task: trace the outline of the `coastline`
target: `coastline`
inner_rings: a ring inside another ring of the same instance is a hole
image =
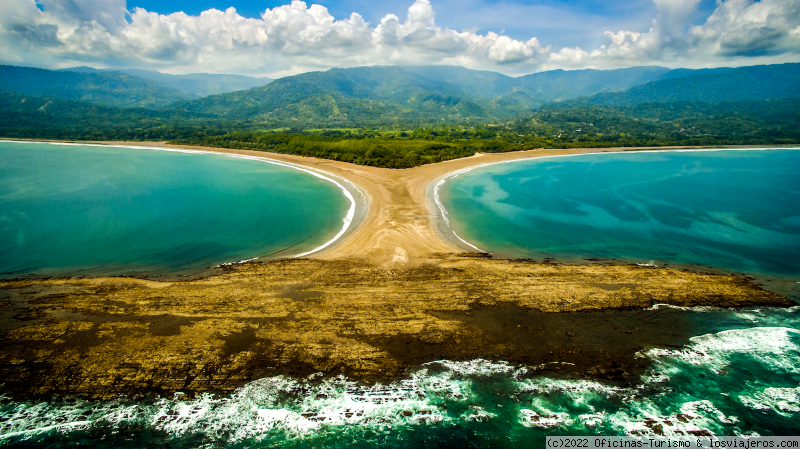
[[[468,172],[486,167],[502,164],[526,161],[533,159],[553,159],[580,156],[585,156],[624,152],[625,151],[607,151],[559,154],[552,154],[489,162],[473,165],[444,174],[431,181],[426,189],[426,203],[435,216],[433,226],[440,238],[451,243],[456,247],[460,247],[466,251],[476,250],[482,253],[489,253],[462,238],[449,225],[448,212],[439,198],[438,191],[448,181]],[[778,147],[750,146],[746,147],[729,148],[695,147],[690,148],[678,147],[662,147],[656,150],[650,147],[634,148],[630,152],[645,153],[672,152],[704,152],[727,151],[759,151],[779,149],[790,150],[800,150],[800,147],[792,146],[782,148]],[[730,270],[719,269],[724,272],[729,272]],[[717,269],[717,267],[706,267],[712,269]],[[763,275],[767,278],[772,275]]]
[[[368,383],[396,381],[426,363],[442,360],[465,361],[482,359],[530,368],[533,373],[592,379],[621,384],[636,384],[647,365],[637,354],[644,349],[684,346],[694,335],[695,314],[720,308],[789,307],[795,303],[755,285],[745,277],[603,262],[578,265],[440,254],[416,266],[380,267],[367,260],[286,259],[227,266],[223,274],[192,281],[167,282],[125,278],[23,280],[0,282],[4,306],[0,310],[0,377],[6,397],[48,399],[54,395],[82,395],[90,400],[153,394],[168,398],[179,392],[193,396],[206,392],[229,394],[253,380],[284,375],[298,379],[320,373]]]
[[[117,146],[127,148],[160,148],[178,151],[183,150],[223,154],[256,159],[277,161],[337,177],[350,183],[363,194],[364,203],[363,216],[357,213],[350,228],[332,244],[312,254],[300,255],[327,260],[344,259],[364,259],[381,266],[417,265],[428,260],[431,254],[481,250],[462,239],[442,224],[441,212],[435,201],[435,183],[461,170],[472,169],[485,165],[545,157],[641,151],[707,150],[711,147],[635,147],[560,149],[536,149],[506,153],[479,153],[473,156],[405,169],[387,169],[316,158],[248,150],[242,150],[185,145],[171,145],[166,142],[139,142],[95,141],[88,142],[35,140],[35,142]],[[23,139],[3,139],[8,140],[26,141]]]
[[[5,307],[0,308],[0,371],[4,392],[15,398],[47,399],[56,394],[107,400],[121,395],[230,393],[256,379],[277,376],[303,377],[318,373],[367,382],[383,382],[399,378],[423,364],[439,360],[500,360],[548,374],[551,364],[557,375],[634,384],[645,367],[637,356],[642,346],[657,348],[683,346],[693,334],[693,308],[791,307],[795,302],[761,287],[744,275],[668,267],[651,267],[612,261],[587,261],[577,264],[543,261],[494,259],[443,233],[435,191],[440,182],[456,173],[486,165],[541,157],[648,150],[627,148],[607,149],[534,150],[468,157],[409,169],[391,170],[320,159],[253,151],[164,145],[160,143],[93,142],[128,147],[161,147],[173,151],[198,151],[290,163],[346,181],[364,195],[363,210],[335,243],[313,254],[297,258],[227,264],[208,277],[178,281],[113,277],[0,280],[0,293]],[[662,312],[661,303],[687,313],[679,333],[666,337],[659,329],[675,329],[675,314]]]
[[[288,161],[281,161],[261,156],[246,155],[196,149],[150,145],[134,145],[124,142],[113,144],[106,142],[87,142],[47,141],[0,139],[2,141],[21,143],[47,143],[58,145],[92,146],[129,149],[148,149],[156,151],[176,152],[190,154],[200,154],[217,155],[240,159],[266,163],[303,172],[310,175],[331,183],[338,188],[349,202],[350,206],[343,220],[343,226],[333,238],[316,247],[298,254],[289,255],[293,258],[306,257],[329,248],[336,247],[359,227],[366,217],[369,208],[370,198],[356,185],[346,178],[313,167],[309,167]],[[271,260],[280,258],[292,253],[285,249],[272,254],[256,256],[245,260],[225,262],[210,268],[216,268],[249,262],[257,260]]]

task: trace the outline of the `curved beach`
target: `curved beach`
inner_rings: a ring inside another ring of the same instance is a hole
[[[645,340],[648,347],[685,344],[692,335],[688,327],[668,339],[658,329],[674,327],[674,317],[652,308],[656,303],[687,307],[790,306],[791,300],[762,288],[743,276],[600,262],[576,265],[486,258],[445,233],[435,201],[435,186],[448,174],[479,165],[545,156],[595,153],[599,150],[541,150],[476,156],[403,170],[380,169],[327,160],[262,152],[113,142],[117,145],[213,152],[291,164],[350,183],[364,194],[363,213],[355,212],[351,223],[337,241],[315,253],[294,258],[228,265],[206,278],[174,282],[124,278],[24,279],[0,282],[0,292],[12,307],[0,308],[0,347],[0,378],[7,379],[6,392],[15,397],[49,397],[53,394],[83,394],[90,398],[114,398],[122,394],[230,392],[254,380],[277,375],[306,376],[319,372],[353,379],[385,381],[402,377],[410,369],[435,360],[498,360],[526,366],[557,366],[558,373],[635,383],[643,367],[636,355]],[[582,313],[603,310],[637,310],[651,319],[649,328],[636,327],[635,321],[606,322],[610,315]],[[612,337],[621,344],[609,347],[605,342]]]
[[[405,169],[390,169],[356,165],[350,163],[307,157],[265,152],[167,144],[163,142],[153,143],[129,142],[95,142],[111,145],[176,149],[228,154],[284,162],[339,177],[355,185],[364,195],[368,210],[360,224],[358,215],[350,231],[334,244],[315,253],[302,255],[329,260],[335,259],[364,258],[378,265],[416,264],[427,259],[432,254],[466,251],[473,252],[478,249],[460,239],[440,223],[441,212],[434,199],[436,183],[461,170],[489,164],[542,157],[629,151],[676,149],[671,147],[650,148],[566,149],[545,150],[539,149],[508,153],[484,154]]]

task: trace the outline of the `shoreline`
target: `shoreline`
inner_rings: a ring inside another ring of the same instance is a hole
[[[42,141],[1,139],[0,141],[19,143],[49,143],[54,145],[103,147],[129,149],[146,149],[157,151],[175,152],[189,154],[195,154],[218,155],[238,159],[260,162],[300,171],[333,184],[341,191],[350,204],[348,211],[343,219],[343,226],[333,238],[316,247],[301,253],[288,256],[290,258],[306,257],[329,248],[333,248],[344,240],[363,223],[369,209],[370,200],[366,193],[348,179],[319,169],[285,161],[281,161],[265,157],[174,147],[147,145],[130,145],[124,142],[120,144],[108,144],[104,142],[80,143],[61,141]],[[240,264],[257,260],[271,260],[286,257],[287,249],[267,255],[262,255],[239,261],[223,262],[209,268],[216,268]],[[153,276],[160,276],[156,272]]]
[[[681,312],[666,312],[656,304],[670,304],[678,310],[688,307],[789,307],[796,304],[785,297],[765,289],[743,274],[696,271],[677,266],[653,267],[606,260],[572,264],[555,261],[493,259],[490,254],[479,254],[440,231],[435,188],[444,178],[485,165],[552,156],[597,154],[593,149],[542,150],[474,156],[398,171],[318,159],[254,151],[110,143],[116,146],[206,152],[293,164],[347,181],[365,195],[362,225],[356,219],[336,243],[309,257],[238,263],[221,267],[212,275],[190,280],[146,279],[111,277],[0,280],[0,347],[0,381],[12,397],[44,399],[57,395],[81,395],[93,399],[110,399],[125,395],[217,392],[227,394],[255,379],[281,375],[303,377],[318,373],[366,382],[381,382],[400,377],[423,364],[439,360],[485,360],[503,361],[533,368],[558,363],[558,375],[626,383],[635,382],[643,367],[636,355],[641,346],[668,347],[684,344],[693,334],[693,321],[687,314],[679,333],[667,337],[659,329],[672,329]],[[643,328],[639,323],[652,319],[661,324]],[[605,149],[599,153],[645,150]]]
[[[122,278],[54,279],[0,282],[0,292],[7,307],[0,308],[0,377],[6,397],[47,400],[55,395],[81,395],[91,400],[151,394],[167,397],[179,392],[193,396],[204,392],[229,394],[252,380],[283,375],[298,379],[319,373],[366,383],[393,381],[429,362],[440,360],[463,361],[481,359],[532,368],[536,374],[552,374],[547,365],[558,368],[554,375],[635,385],[646,366],[637,355],[642,348],[680,347],[696,335],[695,314],[713,310],[796,306],[793,302],[759,287],[743,276],[702,273],[673,269],[600,262],[578,265],[441,254],[416,267],[379,267],[365,260],[285,259],[226,267],[224,274],[193,281],[169,282]]]
[[[491,164],[513,162],[537,158],[640,151],[712,150],[716,147],[632,147],[560,149],[536,149],[505,153],[481,153],[468,157],[419,166],[407,169],[387,169],[316,158],[248,150],[242,150],[186,145],[171,145],[166,142],[94,141],[87,142],[11,139],[2,139],[29,142],[114,146],[125,148],[161,148],[165,150],[216,153],[295,165],[297,169],[305,169],[328,174],[349,182],[361,192],[365,203],[363,217],[354,217],[354,221],[338,240],[314,253],[299,255],[327,260],[344,259],[365,259],[380,266],[417,265],[426,261],[431,254],[481,250],[471,243],[464,240],[441,223],[441,211],[434,198],[436,187],[430,183],[451,177],[453,173]],[[762,146],[749,146],[745,148],[765,148]]]
[[[439,198],[438,191],[448,181],[468,172],[496,165],[527,161],[535,159],[550,159],[620,153],[625,151],[611,151],[547,155],[541,156],[489,162],[471,166],[441,175],[430,182],[426,190],[427,194],[426,203],[432,211],[436,211],[433,226],[442,239],[469,251],[473,249],[483,253],[489,253],[460,237],[449,224],[448,212]],[[656,149],[649,147],[636,148],[631,152],[644,153],[673,152],[706,152],[729,151],[760,151],[780,149],[791,149],[800,150],[800,147],[788,147],[784,148],[774,147],[752,146],[754,147],[728,148],[714,148],[704,147],[682,148],[675,147]],[[720,269],[726,271],[733,272],[732,270]]]

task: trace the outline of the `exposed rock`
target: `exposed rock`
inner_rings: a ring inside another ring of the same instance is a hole
[[[228,392],[254,379],[281,374],[304,376],[319,372],[367,380],[381,380],[402,376],[408,369],[433,360],[503,359],[513,364],[546,367],[554,372],[625,381],[640,367],[634,354],[644,346],[685,344],[690,334],[678,317],[665,315],[662,329],[640,328],[638,313],[662,313],[642,310],[658,303],[736,307],[748,304],[788,305],[786,298],[767,292],[739,276],[704,274],[670,269],[606,264],[568,265],[441,254],[417,265],[384,267],[357,260],[288,260],[232,266],[224,274],[194,281],[162,282],[125,278],[26,280],[0,282],[0,377],[8,394],[29,397],[48,397],[57,393],[99,398],[151,393],[170,395],[179,392],[192,396],[203,391]],[[607,309],[627,310],[614,313],[584,313]]]

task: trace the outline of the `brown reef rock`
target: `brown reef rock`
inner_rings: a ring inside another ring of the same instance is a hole
[[[744,277],[605,263],[570,265],[543,262],[498,260],[472,255],[438,254],[410,268],[386,268],[361,260],[322,260],[298,259],[249,263],[228,268],[226,273],[195,281],[161,282],[127,278],[24,280],[0,282],[0,376],[7,394],[44,398],[56,394],[80,394],[93,398],[111,398],[120,394],[229,392],[251,380],[272,375],[342,374],[367,381],[395,378],[418,364],[440,359],[463,360],[482,358],[535,366],[552,363],[553,369],[608,379],[626,379],[636,368],[635,352],[650,346],[685,343],[690,333],[679,315],[645,309],[658,303],[686,306],[788,305],[787,299],[759,288]],[[607,309],[625,310],[610,314]]]

